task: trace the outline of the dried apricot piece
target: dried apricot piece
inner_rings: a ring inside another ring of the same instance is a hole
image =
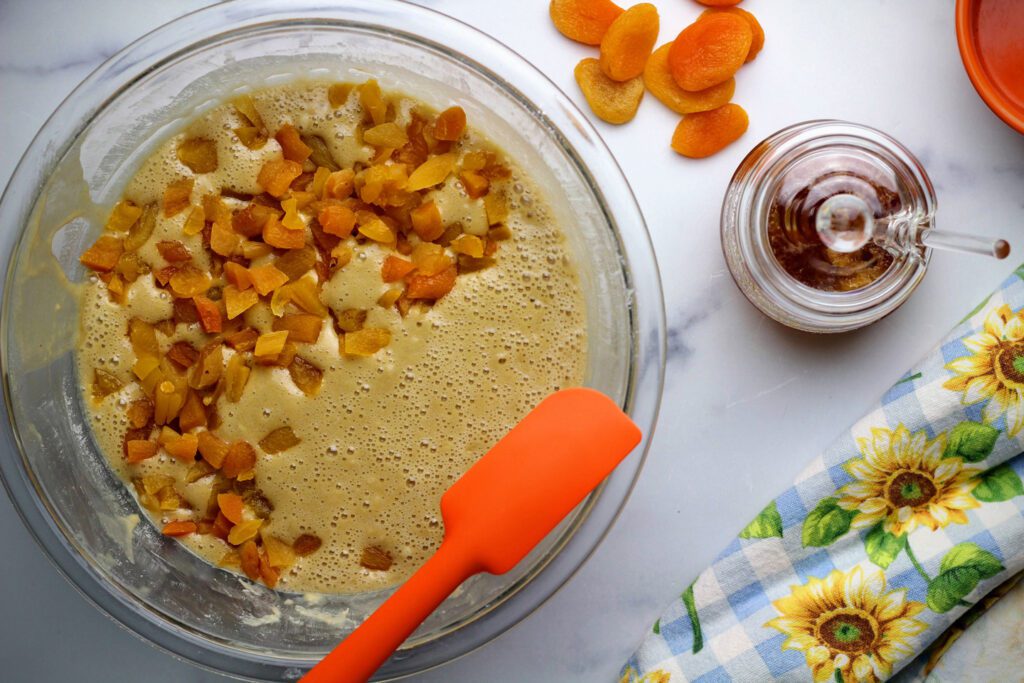
[[[251,238],[261,234],[263,227],[272,215],[275,215],[275,211],[269,207],[253,203],[241,210],[234,213],[231,221],[233,230],[238,234]]]
[[[459,178],[462,183],[463,187],[470,198],[475,199],[482,197],[488,192],[490,183],[489,179],[481,173],[474,171],[470,171],[464,170],[459,174]]]
[[[366,215],[361,217],[360,214],[357,214],[358,229],[359,233],[373,241],[384,244],[394,244],[396,240],[396,235],[387,224],[382,219],[371,212],[359,212]]]
[[[302,164],[312,154],[312,150],[302,139],[295,127],[290,124],[284,124],[279,128],[274,137],[282,148],[284,159]]]
[[[264,242],[273,247],[281,249],[300,249],[304,247],[306,243],[304,230],[292,230],[284,227],[279,219],[275,216],[271,215],[264,225],[262,233]]]
[[[152,401],[146,397],[129,402],[126,413],[130,427],[138,429],[148,426],[153,417],[154,407]]]
[[[200,324],[205,332],[210,333],[218,333],[222,331],[222,315],[218,304],[205,296],[199,295],[192,298],[199,316]]]
[[[389,255],[383,262],[381,270],[381,275],[384,282],[390,283],[400,281],[407,275],[414,270],[416,266],[410,261],[391,255]]]
[[[730,78],[722,83],[700,91],[692,92],[684,90],[676,83],[668,66],[668,55],[672,45],[668,43],[655,50],[648,60],[643,73],[644,84],[653,95],[669,108],[677,113],[686,114],[715,109],[729,102],[735,92],[735,78]]]
[[[336,83],[328,86],[328,99],[332,108],[338,108],[346,102],[354,86],[353,84],[347,83]]]
[[[598,60],[593,58],[586,58],[579,62],[574,71],[575,78],[589,105],[596,116],[610,124],[623,124],[633,119],[644,93],[643,79],[639,77],[623,82],[617,82],[607,77],[601,69]]]
[[[215,141],[205,138],[197,137],[183,140],[177,147],[177,157],[181,163],[188,167],[193,173],[200,174],[210,173],[216,170],[218,166],[217,147]]]
[[[300,357],[296,356],[288,367],[289,373],[293,381],[300,390],[308,396],[313,396],[318,392],[322,382],[324,372],[314,365]]]
[[[197,434],[197,450],[206,461],[214,467],[219,469],[222,465],[227,454],[229,448],[228,444],[209,431],[202,431]]]
[[[163,526],[162,532],[164,535],[176,537],[190,534],[196,532],[199,526],[194,522],[185,520],[171,521]]]
[[[266,296],[289,281],[288,276],[272,264],[249,268],[249,275],[255,290],[261,296]]]
[[[380,148],[389,148],[393,149],[401,147],[408,142],[408,138],[404,128],[393,122],[386,122],[368,129],[364,131],[363,136],[364,143]]]
[[[452,251],[458,254],[464,254],[476,258],[483,258],[485,246],[483,240],[475,235],[463,234],[451,242],[450,247]]]
[[[254,356],[257,358],[267,358],[276,357],[283,350],[288,338],[288,330],[282,330],[261,334],[258,338],[254,350]]]
[[[409,178],[405,189],[411,192],[419,191],[442,183],[454,169],[456,161],[456,155],[450,152],[431,157],[413,171]]]
[[[435,121],[434,128],[434,136],[437,140],[448,141],[454,141],[459,139],[465,130],[467,121],[465,111],[459,106],[453,106],[440,113]]]
[[[570,39],[589,45],[599,45],[610,26],[625,11],[610,0],[552,0],[549,9],[550,16],[557,30]]]
[[[656,42],[659,29],[659,17],[656,7],[648,3],[640,3],[629,8],[612,23],[602,40],[600,46],[600,66],[605,75],[616,81],[626,81],[641,75],[645,64]]]
[[[127,454],[126,458],[128,463],[136,463],[152,457],[156,455],[158,451],[158,444],[154,441],[138,439],[139,440],[129,440],[126,444]]]
[[[685,115],[677,126],[672,138],[671,148],[683,156],[694,158],[703,158],[714,154],[738,139],[748,128],[748,116],[744,109],[738,105],[731,103],[714,110]]]
[[[165,217],[172,217],[187,208],[191,202],[190,198],[194,183],[194,178],[186,178],[174,182],[168,185],[164,192],[162,205],[163,211]]]
[[[306,313],[287,314],[280,318],[275,319],[272,326],[274,331],[284,330],[288,332],[288,341],[303,343],[315,343],[318,339],[321,332],[323,322],[321,318],[315,315]]]
[[[233,285],[226,285],[223,290],[223,299],[225,304],[227,319],[231,320],[237,317],[253,306],[257,304],[259,300],[259,294],[253,289],[240,290]]]
[[[129,230],[139,218],[144,210],[128,199],[124,199],[116,204],[108,218],[105,228],[107,231],[120,232]]]
[[[79,260],[84,266],[98,272],[108,272],[114,269],[123,252],[123,240],[109,235],[102,235],[97,241],[82,254]]]
[[[406,298],[413,299],[438,300],[451,291],[456,281],[457,272],[456,267],[452,266],[434,275],[413,275],[409,277]]]
[[[162,257],[167,261],[173,263],[179,263],[191,260],[191,254],[187,248],[179,241],[175,240],[162,240],[157,243],[157,248]]]
[[[94,377],[92,387],[93,396],[97,398],[103,398],[121,389],[122,384],[115,375],[105,370],[98,368],[94,368]]]
[[[694,91],[703,90],[728,80],[743,64],[750,50],[753,36],[749,23],[741,17],[731,13],[715,13],[684,28],[673,42],[668,57],[669,68],[677,84],[685,90]]]
[[[212,280],[208,274],[194,267],[189,265],[174,272],[170,277],[168,282],[175,297],[182,298],[191,298],[205,293],[212,286]]]
[[[385,122],[387,111],[387,104],[383,97],[378,83],[375,79],[371,79],[357,86],[360,102],[364,110],[375,126]]]
[[[335,321],[338,329],[343,332],[355,332],[363,327],[367,317],[367,311],[359,309],[352,308],[346,309],[335,315]]]
[[[343,345],[345,355],[369,356],[384,348],[390,343],[391,335],[388,330],[380,328],[364,328],[344,335]]]
[[[252,370],[241,353],[236,353],[229,360],[225,369],[224,375],[225,379],[225,394],[229,402],[237,403],[240,399]]]
[[[256,463],[256,453],[250,444],[245,441],[241,440],[232,443],[229,448],[221,468],[223,475],[229,478],[234,478],[243,473],[253,469]],[[218,496],[218,504],[220,500]]]
[[[247,327],[236,332],[225,334],[224,341],[232,348],[237,351],[242,352],[252,350],[255,346],[258,336],[256,330]]]
[[[265,532],[261,532],[261,537],[266,554],[268,562],[273,568],[284,568],[293,564],[296,559],[296,553],[292,546],[278,538]]]
[[[263,523],[263,519],[254,519],[241,522],[232,527],[228,535],[228,542],[236,546],[255,538],[259,530]]]
[[[184,370],[190,367],[197,361],[199,355],[198,351],[189,343],[185,341],[180,341],[172,344],[166,355],[168,359],[172,361]]]
[[[354,189],[354,180],[355,174],[352,169],[341,169],[330,174],[327,178],[324,185],[323,194],[323,198],[344,199],[350,196]]]
[[[412,223],[412,227],[416,234],[423,240],[431,242],[440,237],[444,232],[444,228],[440,212],[435,202],[431,201],[426,201],[410,213],[410,218]]]
[[[242,570],[249,579],[255,581],[260,578],[260,557],[258,548],[256,544],[253,540],[249,540],[242,544],[239,550],[240,564]]]
[[[258,442],[262,450],[269,454],[276,454],[281,452],[301,443],[301,439],[296,436],[290,426],[285,426],[274,429],[270,432]]]
[[[286,159],[267,161],[258,173],[257,180],[258,185],[274,198],[281,198],[289,188],[292,182],[302,174],[302,165],[294,161]]]
[[[319,211],[317,218],[325,233],[341,237],[346,237],[350,235],[355,226],[356,220],[355,213],[349,208],[345,206],[334,204],[328,204]]]
[[[232,101],[237,113],[243,118],[246,125],[240,126],[234,129],[235,134],[243,144],[250,149],[259,149],[265,144],[268,138],[268,131],[250,95],[242,95]]]
[[[711,7],[721,7],[730,6],[738,4],[742,0],[697,0],[700,4]]]
[[[741,17],[747,21],[750,26],[752,33],[752,42],[748,53],[745,59],[745,64],[754,60],[763,47],[765,42],[765,33],[762,26],[753,14],[745,10],[735,7],[722,6],[720,5],[736,4],[729,2],[721,2],[718,6],[707,9],[698,17],[698,21],[713,14],[722,12],[734,14]],[[709,2],[703,4],[713,4]]]
[[[195,457],[198,451],[198,437],[194,434],[182,434],[178,438],[168,442],[164,447],[167,452],[177,459],[190,463],[194,462]]]
[[[199,427],[207,426],[207,416],[201,399],[197,393],[193,391],[189,391],[184,405],[178,415],[179,427],[184,432]]]
[[[317,262],[317,251],[312,247],[308,245],[301,249],[288,251],[274,261],[274,266],[288,277],[289,281],[293,281],[298,279],[313,268],[314,268]]]

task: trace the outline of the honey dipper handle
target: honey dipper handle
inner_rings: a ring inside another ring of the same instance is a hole
[[[446,538],[436,553],[352,633],[301,679],[301,683],[362,683],[370,678],[373,674],[423,621],[465,580],[481,570],[466,546]]]

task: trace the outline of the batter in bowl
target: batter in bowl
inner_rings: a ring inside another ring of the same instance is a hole
[[[140,168],[111,215],[103,235],[81,258],[94,274],[85,290],[78,359],[93,435],[116,473],[126,481],[159,528],[211,562],[281,589],[306,592],[355,592],[382,588],[403,580],[431,554],[442,538],[439,497],[470,465],[548,393],[583,382],[587,346],[583,297],[559,229],[530,180],[486,138],[468,126],[458,106],[436,113],[410,97],[385,93],[371,80],[361,85],[306,83],[258,91],[204,113],[159,148]]]

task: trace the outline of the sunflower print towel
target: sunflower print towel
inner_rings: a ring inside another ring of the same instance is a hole
[[[794,485],[770,502],[661,616],[621,672],[620,683],[658,683],[777,680],[826,682],[879,681],[892,677],[987,593],[1024,567],[1024,265],[925,358],[886,392],[877,408],[854,425],[799,475]]]

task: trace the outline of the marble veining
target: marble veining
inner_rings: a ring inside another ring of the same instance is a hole
[[[606,541],[570,583],[530,618],[485,648],[415,680],[556,683],[609,681],[660,611],[769,499],[1009,272],[1014,264],[936,253],[929,274],[908,305],[868,329],[838,337],[816,337],[788,330],[765,319],[742,298],[725,269],[717,235],[721,198],[731,174],[748,149],[778,128],[812,118],[843,118],[879,127],[909,146],[926,164],[939,195],[939,225],[1002,235],[1024,256],[1021,180],[1024,175],[1024,139],[1002,124],[977,98],[961,66],[955,45],[952,2],[864,0],[746,0],[742,6],[758,15],[767,33],[767,48],[739,74],[735,100],[749,111],[752,127],[743,139],[724,153],[699,163],[678,158],[667,145],[677,118],[648,95],[634,123],[620,127],[596,124],[629,179],[647,220],[661,267],[669,330],[665,398],[648,460],[632,497]],[[226,681],[140,644],[80,598],[45,560],[17,519],[5,495],[0,493],[1,611],[18,616],[0,624],[0,655],[6,680],[77,680],[83,683],[146,679],[150,683]],[[204,0],[141,3],[133,0],[33,0],[0,2],[0,183],[5,183],[25,147],[48,115],[89,71],[124,45],[172,18],[207,4]],[[511,13],[504,3],[431,0],[424,3],[487,32],[525,56],[584,107],[572,76],[573,65],[595,51],[561,38],[547,20],[547,0],[522,0]],[[653,0],[661,13],[663,43],[702,9],[689,0]]]

